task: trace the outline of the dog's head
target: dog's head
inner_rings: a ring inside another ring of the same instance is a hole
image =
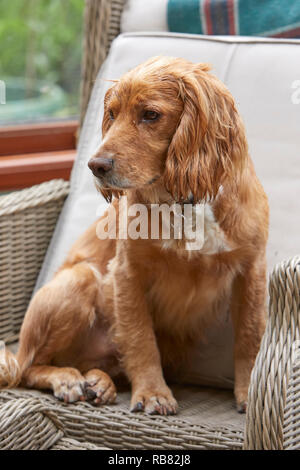
[[[126,74],[107,91],[104,104],[104,114],[102,126],[103,141],[99,149],[89,162],[89,166],[96,178],[98,187],[107,199],[131,189],[140,190],[147,189],[152,185],[160,186],[167,190],[176,201],[184,201],[192,196],[194,203],[215,196],[226,178],[236,178],[242,168],[247,152],[247,145],[243,126],[234,104],[233,98],[225,86],[215,77],[209,73],[209,67],[205,64],[194,64],[185,60],[166,57],[154,57]]]

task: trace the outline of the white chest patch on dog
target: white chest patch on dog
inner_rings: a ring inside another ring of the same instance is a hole
[[[188,210],[183,215],[180,211],[174,213],[174,217],[178,220],[179,224],[183,221],[184,246],[186,251],[196,251],[199,253],[206,255],[211,255],[234,249],[229,244],[223,231],[220,227],[214,216],[214,215],[211,203],[205,202],[207,203],[197,204],[194,206],[189,205]],[[164,249],[178,249],[178,244],[175,238],[171,237],[169,240],[163,240],[162,245]]]
[[[215,219],[211,205],[212,204],[206,203],[204,205],[204,213],[203,228],[204,240],[202,248],[201,247],[199,251],[203,254],[210,255],[215,254],[226,251],[230,251],[232,249],[229,245],[227,241],[224,233]]]

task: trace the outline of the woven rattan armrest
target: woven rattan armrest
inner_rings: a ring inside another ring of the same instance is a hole
[[[0,450],[103,450],[108,448],[84,441],[79,442],[75,437],[71,438],[67,436],[64,424],[61,420],[57,408],[42,400],[34,397],[24,398],[20,397],[12,399],[0,404]]]
[[[63,180],[54,180],[15,192],[0,197],[0,338],[8,343],[16,340],[29,301],[50,240],[64,201],[69,191],[69,183]]]
[[[249,392],[249,399],[246,423],[245,449],[283,449],[300,448],[300,375],[299,354],[297,359],[297,352],[299,353],[300,325],[300,257],[298,256],[276,266],[271,276],[269,285],[270,297],[269,319],[267,326],[252,374]]]

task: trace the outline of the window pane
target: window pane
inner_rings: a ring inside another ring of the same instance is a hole
[[[85,0],[0,0],[0,125],[68,118],[73,118],[79,114],[79,96],[80,74],[82,42],[82,19]]]

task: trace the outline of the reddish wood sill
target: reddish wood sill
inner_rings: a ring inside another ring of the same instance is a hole
[[[3,191],[25,188],[42,182],[57,178],[69,179],[71,170],[76,156],[76,150],[67,150],[48,153],[30,154],[11,156],[4,156],[0,157],[0,190]]]
[[[78,121],[46,123],[8,127],[0,129],[0,191],[19,189],[26,187],[56,178],[69,179],[76,153],[76,137],[78,126]]]
[[[0,156],[12,155],[50,151],[56,151],[74,149],[76,148],[76,137],[78,126],[78,121],[64,121],[62,122],[45,123],[28,125],[21,125],[9,127],[4,127],[0,129]]]

